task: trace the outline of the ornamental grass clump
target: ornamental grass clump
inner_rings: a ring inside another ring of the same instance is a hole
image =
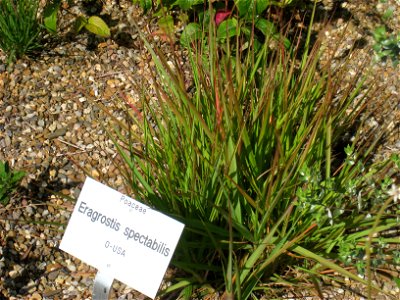
[[[215,25],[211,22],[206,35],[196,38],[188,49],[192,86],[185,86],[188,80],[178,66],[173,69],[163,54],[143,40],[155,64],[156,72],[148,90],[144,91],[140,110],[134,103],[127,103],[127,120],[112,119],[111,135],[124,163],[119,166],[133,197],[183,222],[186,226],[172,262],[178,271],[166,293],[178,292],[188,299],[204,288],[215,290],[235,299],[257,299],[280,287],[313,282],[317,288],[323,280],[341,281],[346,277],[379,291],[371,282],[374,271],[374,258],[379,240],[386,245],[396,243],[395,239],[385,237],[382,233],[396,226],[399,221],[385,210],[393,201],[386,192],[391,180],[392,162],[370,163],[369,159],[377,140],[360,143],[359,117],[365,106],[365,97],[359,93],[364,83],[361,70],[350,83],[344,84],[346,62],[335,70],[319,65],[319,57],[323,48],[319,41],[311,45],[309,32],[305,38],[300,37],[290,49],[274,41],[275,48],[267,40],[258,52],[248,42],[244,48],[239,35],[222,46],[217,42]],[[362,255],[364,265],[354,266]],[[350,132],[355,132],[351,139],[343,138]]]
[[[39,1],[35,0],[0,0],[0,48],[4,51],[7,56],[7,62],[11,62],[25,55],[29,55],[41,48],[40,40],[39,39],[41,30],[37,14]]]

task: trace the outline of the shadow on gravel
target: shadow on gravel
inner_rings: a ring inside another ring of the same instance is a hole
[[[292,30],[287,33],[286,36],[291,42],[297,41],[300,31],[302,31],[300,43],[298,49],[305,49],[308,26],[310,24],[312,15],[312,6],[303,7],[301,5],[292,9],[283,9],[281,13],[277,12],[278,19],[281,18],[280,24],[283,29],[288,24],[296,23],[299,27],[293,26],[292,27],[297,30]],[[313,22],[313,28],[310,37],[310,50],[318,39],[318,35],[321,31],[321,28],[327,27],[331,24],[334,24],[337,20],[341,19],[344,25],[351,20],[356,21],[352,13],[347,9],[341,6],[340,3],[334,2],[332,7],[327,7],[320,3],[317,6]],[[297,58],[301,59],[303,52],[301,51],[297,51]],[[364,48],[365,44],[361,42],[353,48],[357,48],[361,45]]]
[[[7,237],[4,242],[3,253],[2,257],[5,265],[6,275],[2,284],[2,288],[6,289],[9,292],[10,296],[16,296],[27,295],[31,289],[37,287],[37,283],[35,279],[41,278],[43,276],[45,269],[41,270],[37,269],[37,262],[43,258],[30,255],[32,253],[39,253],[34,251],[35,243],[30,244],[25,252],[21,255],[18,248],[20,243],[16,240],[18,237],[13,238]],[[5,296],[0,294],[0,300],[7,299]]]
[[[56,174],[58,175],[54,176],[54,174],[50,174],[50,168],[46,168],[36,179],[30,180],[27,186],[20,189],[19,193],[21,196],[31,200],[34,203],[43,203],[49,200],[51,195],[56,195],[61,196],[66,198],[66,199],[71,197],[64,191],[70,191],[75,188],[83,184],[81,182],[67,180],[67,177],[61,178],[59,177],[63,175]]]
[[[36,224],[41,224],[41,217],[36,217],[37,212],[41,216],[41,210],[43,206],[39,205],[35,210],[35,216],[31,216],[32,220],[27,220],[26,224],[13,221],[12,213],[13,209],[5,210],[3,216],[3,212],[0,208],[0,219],[9,220],[11,230],[6,230],[1,221],[0,224],[0,248],[2,252],[0,256],[2,264],[0,267],[0,300],[7,299],[11,296],[21,299],[30,294],[37,289],[40,279],[46,275],[46,264],[41,264],[48,261],[49,257],[54,251],[58,251],[56,247],[48,247],[49,250],[42,249],[43,245],[38,247],[36,242],[39,237],[33,238],[23,236],[19,232],[37,232],[42,232],[43,228],[35,228]],[[10,202],[12,206],[20,207],[21,200],[27,200],[29,204],[39,204],[46,203],[50,200],[50,196],[55,194],[61,197],[66,191],[81,186],[81,182],[70,181],[62,174],[50,174],[50,171],[55,169],[50,167],[45,169],[36,179],[29,182],[26,187],[21,187]],[[19,229],[14,228],[17,223]],[[21,210],[15,209],[16,213]],[[65,200],[69,197],[65,195]],[[2,293],[5,290],[7,294]]]

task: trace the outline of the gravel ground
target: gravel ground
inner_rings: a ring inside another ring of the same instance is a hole
[[[77,198],[86,174],[124,192],[123,181],[115,165],[117,157],[112,143],[107,136],[103,127],[106,116],[94,103],[101,103],[113,112],[115,116],[123,117],[120,98],[134,103],[139,98],[133,87],[147,78],[151,61],[131,26],[131,19],[137,20],[139,27],[155,29],[130,2],[121,0],[118,4],[106,0],[101,14],[108,14],[111,21],[119,21],[113,27],[113,39],[94,41],[85,34],[72,39],[65,33],[63,40],[34,60],[21,59],[8,69],[0,63],[0,160],[8,160],[13,168],[27,171],[27,175],[17,196],[5,207],[0,207],[0,299],[90,299],[93,280],[96,270],[57,249],[64,229],[74,205],[67,197]],[[394,0],[380,5],[354,0],[343,2],[330,27],[325,33],[327,46],[341,43],[337,57],[350,51],[354,58],[349,65],[349,74],[357,71],[362,62],[374,54],[370,47],[373,42],[371,32],[379,22],[378,13],[390,6],[396,8],[394,16],[389,22],[391,28],[400,32],[400,3]],[[387,63],[377,63],[373,66],[371,82],[381,86],[381,94],[369,100],[369,110],[373,113],[368,122],[369,126],[380,126],[390,134],[377,153],[377,157],[386,157],[392,153],[400,153],[400,82],[399,78],[400,68]],[[352,291],[341,288],[325,288],[326,299],[362,299],[362,291]],[[119,282],[114,282],[112,299],[143,299],[145,298]],[[284,299],[320,299],[311,291],[293,291]],[[400,290],[389,283],[382,283],[395,300],[400,298]],[[350,28],[343,39],[339,39],[348,21]],[[151,40],[159,45],[160,38],[152,34]],[[376,299],[388,299],[389,297],[376,295]],[[66,16],[63,24],[68,24],[69,20]],[[0,53],[0,62],[4,60],[4,56]]]

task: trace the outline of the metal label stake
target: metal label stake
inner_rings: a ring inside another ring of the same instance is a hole
[[[99,271],[98,271],[94,280],[93,295],[92,299],[95,300],[108,300],[110,292],[114,278],[111,277],[106,273]]]

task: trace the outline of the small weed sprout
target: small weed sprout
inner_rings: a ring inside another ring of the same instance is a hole
[[[15,171],[11,170],[11,169],[8,162],[6,162],[0,161],[0,203],[4,205],[7,205],[10,199],[10,197],[12,193],[18,186],[18,185],[22,179],[25,175],[25,172],[21,171]]]
[[[373,36],[375,43],[372,48],[375,50],[376,58],[381,61],[391,60],[393,65],[396,66],[398,65],[400,58],[400,33],[390,32],[387,25],[377,26],[373,32]],[[381,19],[385,24],[393,15],[394,11],[394,7],[390,7],[381,15]]]

